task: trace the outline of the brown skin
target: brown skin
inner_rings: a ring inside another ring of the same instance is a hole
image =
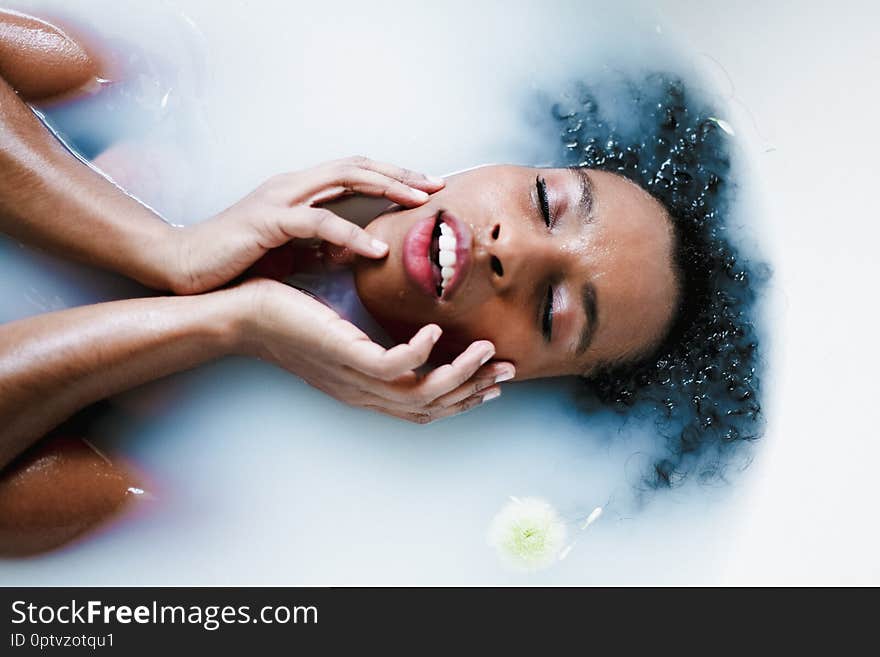
[[[0,478],[0,557],[22,557],[44,552],[68,543],[121,512],[129,501],[138,496],[130,489],[139,488],[136,476],[121,463],[108,461],[81,439],[63,434],[58,434],[44,440],[21,456],[5,470]]]
[[[440,345],[451,352],[475,339],[488,339],[496,345],[496,358],[513,361],[519,379],[590,373],[599,365],[636,358],[656,345],[669,326],[679,297],[672,261],[673,237],[668,216],[661,204],[639,187],[621,177],[602,171],[588,171],[593,206],[587,217],[579,203],[583,180],[571,169],[541,169],[513,166],[487,166],[448,177],[446,188],[434,194],[424,207],[381,214],[366,230],[390,244],[389,256],[383,261],[356,260],[354,267],[358,292],[366,308],[396,337],[428,322],[438,323],[445,331]],[[408,279],[401,256],[404,237],[414,222],[443,210],[453,214],[470,226],[474,236],[473,259],[468,275],[449,300],[430,298]],[[589,348],[578,354],[580,336],[586,322],[580,292],[587,281],[594,287],[597,313]],[[542,321],[549,287],[555,289],[551,339],[545,340]],[[537,175],[545,180],[553,228],[547,228],[536,185]],[[490,265],[493,255],[501,262],[503,274],[499,276]]]
[[[321,305],[278,284],[264,281],[241,291],[217,293],[194,299],[136,300],[67,311],[3,327],[6,373],[3,396],[6,440],[0,441],[0,467],[77,409],[133,385],[229,353],[260,353],[344,401],[421,422],[453,414],[481,402],[500,375],[513,376],[512,367],[496,362],[479,367],[491,345],[475,342],[455,363],[422,379],[411,372],[431,351],[430,328],[421,330],[409,344],[386,353]],[[556,218],[553,230],[544,232],[524,222],[536,219],[533,192],[535,170],[504,166],[491,175],[481,170],[455,177],[453,189],[438,192],[427,202],[432,214],[445,206],[473,226],[480,240],[473,272],[451,302],[439,306],[428,298],[416,299],[400,265],[400,242],[411,221],[425,214],[420,208],[396,213],[404,225],[393,227],[389,260],[372,270],[357,262],[357,281],[367,307],[404,341],[424,324],[438,320],[453,336],[444,341],[462,351],[474,338],[501,337],[496,361],[510,354],[525,366],[518,379],[588,371],[597,361],[625,358],[646,348],[664,330],[663,309],[674,306],[674,289],[664,304],[664,258],[654,259],[663,243],[656,219],[663,213],[642,191],[596,180],[596,217],[620,218],[615,229],[572,229],[559,172],[545,171]],[[248,219],[247,203],[218,217],[208,234],[224,237],[212,249],[191,247],[206,242],[199,229],[168,239],[169,226],[69,156],[40,126],[15,95],[30,100],[61,97],[91,83],[98,68],[81,57],[87,52],[58,29],[36,20],[0,12],[0,69],[4,130],[0,144],[9,185],[0,194],[8,231],[23,240],[123,273],[154,287],[188,293],[203,292],[244,271],[267,250],[290,239],[288,219],[298,226],[314,211],[259,213],[282,226],[280,241],[260,223]],[[12,555],[54,548],[118,512],[134,479],[123,467],[108,465],[78,440],[67,440],[21,454],[0,483],[0,551]],[[547,346],[540,337],[538,310],[527,310],[539,276],[566,291],[589,279],[596,285],[600,308],[596,338],[584,356],[567,357],[563,341],[574,342],[572,308],[555,308],[553,341]],[[399,203],[413,194],[386,182],[356,163],[343,163],[350,179],[327,193],[385,189],[385,196]],[[505,261],[505,275],[497,280],[486,275],[486,264],[493,255]],[[409,184],[431,193],[439,186],[416,177]],[[368,232],[390,229],[388,215],[374,222]],[[404,313],[387,316],[400,297],[408,301]],[[270,188],[256,198],[263,209],[272,196]],[[260,350],[241,337],[260,335]],[[333,232],[336,223],[324,220],[320,230]],[[637,321],[622,322],[620,317],[640,314]],[[364,240],[350,234],[353,250]],[[167,253],[157,246],[178,244]],[[299,175],[297,188],[310,179]]]
[[[117,515],[130,498],[127,488],[144,486],[124,464],[105,461],[84,443],[72,437],[63,441],[50,440],[31,451],[24,450],[82,408],[127,388],[226,354],[238,333],[230,316],[238,292],[216,292],[208,298],[185,297],[134,299],[69,309],[0,325],[0,542],[0,555],[21,555],[50,550]]]
[[[424,326],[406,343],[386,350],[321,303],[280,283],[261,279],[229,290],[209,292],[246,272],[269,251],[299,238],[325,240],[365,256],[383,257],[388,250],[360,228],[317,206],[342,195],[357,193],[382,197],[406,207],[418,205],[443,186],[443,181],[362,158],[349,158],[275,178],[221,214],[187,229],[174,228],[65,151],[23,102],[78,93],[100,68],[80,59],[86,50],[41,20],[0,11],[0,171],[0,230],[23,242],[132,277],[148,286],[196,296],[119,301],[42,315],[0,325],[0,554],[28,554],[54,548],[117,514],[127,499],[125,491],[138,483],[123,465],[107,463],[79,440],[47,441],[34,450],[25,451],[80,408],[134,386],[230,353],[258,356],[284,367],[340,400],[421,423],[464,411],[499,393],[498,382],[515,376],[511,365],[487,361],[495,351],[490,342],[475,342],[451,364],[423,376],[415,371],[425,364],[440,330],[435,326]]]
[[[189,229],[176,229],[69,154],[21,101],[78,92],[84,80],[77,62],[62,67],[54,55],[14,40],[3,45],[1,61],[15,86],[0,80],[0,231],[24,242],[127,275],[151,287],[200,296],[119,301],[38,316],[0,327],[0,554],[19,555],[50,550],[117,515],[128,498],[123,492],[139,483],[122,464],[97,461],[92,450],[75,439],[46,443],[36,451],[24,451],[79,409],[134,386],[230,353],[254,355],[277,362],[338,399],[416,421],[432,420],[469,409],[497,390],[496,379],[514,376],[510,365],[484,362],[493,353],[492,344],[477,342],[452,365],[420,378],[413,370],[424,364],[433,345],[436,327],[425,327],[407,343],[386,351],[318,301],[279,283],[263,280],[228,291],[205,293],[242,275],[269,250],[299,238],[329,240],[363,255],[383,256],[388,246],[376,246],[364,231],[315,205],[347,193],[378,195],[405,206],[418,205],[444,184],[396,167],[356,158],[330,163],[303,172],[278,176],[228,210]],[[57,70],[69,73],[68,83],[39,91],[40,76]],[[0,28],[11,21],[16,29],[0,29],[0,38],[16,36],[22,17],[0,12]],[[86,51],[66,42],[59,51],[74,54]],[[36,33],[45,28],[41,20],[26,19]]]
[[[58,98],[95,82],[98,75],[98,68],[95,57],[87,51],[81,42],[72,38],[60,28],[34,17],[0,9],[0,76],[26,99],[36,101]]]
[[[102,458],[82,440],[74,436],[55,434],[22,454],[0,474],[0,557],[33,555],[59,547],[120,514],[132,497],[128,490],[139,485],[138,478],[123,464]],[[94,83],[99,70],[96,61],[81,44],[73,39],[60,28],[33,17],[7,11],[0,11],[0,80],[4,111],[32,120],[19,105],[7,97],[10,87],[23,99],[31,101],[55,100],[76,93]],[[53,152],[62,150],[46,135],[45,139]],[[25,131],[32,124],[24,119],[20,124]]]

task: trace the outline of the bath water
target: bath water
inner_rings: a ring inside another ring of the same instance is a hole
[[[340,404],[285,373],[261,363],[232,358],[123,394],[96,425],[99,448],[134,460],[150,478],[149,496],[131,516],[65,549],[32,560],[0,562],[0,583],[9,584],[510,584],[707,582],[719,578],[739,525],[750,473],[738,473],[730,483],[692,484],[642,499],[641,476],[659,449],[651,428],[599,409],[586,414],[575,402],[580,383],[568,379],[508,385],[500,399],[459,417],[418,427]],[[126,170],[127,189],[177,224],[195,223],[224,208],[276,173],[356,153],[437,174],[489,162],[552,163],[564,156],[553,108],[577,82],[644,75],[649,68],[675,71],[697,92],[716,102],[744,157],[766,145],[748,114],[735,100],[721,67],[674,36],[677,25],[644,2],[507,2],[414,4],[339,2],[329,12],[319,4],[206,2],[67,3],[50,0],[14,3],[14,8],[83,25],[129,58],[130,79],[87,101],[46,110],[47,119],[90,155],[122,141],[149,163]],[[118,277],[39,254],[6,239],[0,241],[0,321],[144,292]],[[604,514],[581,535],[568,557],[549,569],[527,575],[508,571],[485,542],[489,521],[510,496],[541,496],[573,522],[602,506]],[[744,207],[759,207],[744,187]]]

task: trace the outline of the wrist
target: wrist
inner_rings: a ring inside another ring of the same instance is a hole
[[[268,279],[252,279],[234,287],[211,293],[218,296],[218,301],[223,306],[222,314],[225,320],[219,328],[218,339],[224,344],[227,354],[266,359],[265,338],[267,309],[272,307],[272,297],[282,284]]]
[[[193,332],[198,339],[211,353],[215,357],[222,357],[232,355],[246,355],[245,344],[249,332],[247,324],[248,311],[246,298],[236,287],[203,294],[172,298],[194,307],[193,317],[197,318],[193,325]]]
[[[177,293],[179,289],[182,277],[181,266],[182,258],[180,253],[183,240],[183,228],[172,225],[157,217],[151,217],[149,222],[140,222],[144,229],[135,239],[130,250],[129,266],[130,276],[142,284],[152,289]]]
[[[222,214],[188,226],[178,226],[166,224],[163,230],[154,236],[155,249],[152,264],[157,277],[163,281],[163,288],[178,295],[189,295],[202,293],[218,289],[238,275],[241,271],[230,272],[228,262],[230,254],[228,249],[224,250],[224,241],[222,237],[228,230],[216,221]]]

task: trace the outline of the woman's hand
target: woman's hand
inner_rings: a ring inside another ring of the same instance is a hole
[[[211,290],[229,282],[246,271],[269,251],[296,239],[318,239],[349,249],[365,257],[380,258],[386,255],[389,246],[372,238],[362,228],[317,205],[354,193],[384,198],[406,207],[416,207],[428,200],[428,194],[442,189],[444,181],[358,156],[323,164],[307,170],[275,176],[239,202],[209,220],[177,231],[163,256],[169,273],[169,288],[177,294],[193,294]]]
[[[313,386],[342,401],[421,424],[462,412],[498,396],[501,392],[498,383],[514,378],[514,365],[507,362],[489,362],[495,351],[491,341],[478,341],[473,343],[451,363],[438,367],[423,375],[414,371],[425,365],[442,331],[437,325],[428,325],[419,330],[409,342],[386,349],[375,343],[364,333],[322,303],[299,291],[277,282],[266,279],[254,279],[236,289],[247,297],[248,316],[243,333],[246,337],[244,353],[272,362],[297,375]]]

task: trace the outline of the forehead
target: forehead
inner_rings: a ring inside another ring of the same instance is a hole
[[[592,220],[582,228],[587,246],[579,263],[580,278],[593,284],[596,291],[598,313],[597,332],[588,356],[588,361],[606,362],[636,357],[648,349],[661,338],[671,320],[676,305],[677,285],[672,256],[674,239],[671,222],[663,206],[639,186],[620,176],[600,171],[590,171],[594,196]]]

